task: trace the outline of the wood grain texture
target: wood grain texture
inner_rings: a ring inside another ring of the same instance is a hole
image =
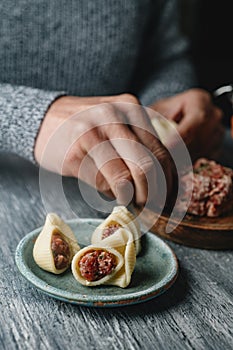
[[[160,216],[148,210],[144,210],[141,216],[142,221],[146,223],[153,222],[151,229],[151,231],[162,237],[178,243],[193,247],[209,249],[233,249],[233,210],[224,216],[218,218],[202,217],[197,217],[190,215],[186,215],[181,222],[177,223],[176,218],[169,220],[169,215],[162,215]],[[169,223],[171,230],[167,232],[168,223]]]
[[[97,309],[70,305],[53,299],[41,293],[32,286],[19,274],[14,261],[14,255],[17,244],[24,235],[44,223],[45,214],[40,195],[38,183],[38,170],[28,163],[13,156],[0,155],[0,235],[1,239],[0,252],[0,349],[4,350],[25,349],[37,349],[41,350],[56,349],[88,349],[92,350],[105,349],[153,349],[157,350],[182,349],[232,349],[233,339],[233,302],[232,298],[233,284],[233,275],[232,271],[233,257],[231,251],[207,251],[186,247],[173,243],[169,243],[177,255],[180,263],[180,274],[174,286],[165,294],[151,301],[139,305],[124,307],[117,309]],[[92,208],[82,200],[75,180],[67,179],[64,183],[65,191],[72,209],[81,217],[100,216],[103,215]]]

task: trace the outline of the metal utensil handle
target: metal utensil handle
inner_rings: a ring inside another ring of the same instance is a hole
[[[223,86],[217,89],[213,92],[213,96],[216,97],[218,97],[226,93],[230,93],[232,94],[233,92],[233,85],[225,85],[227,86]],[[232,99],[232,95],[231,96]]]

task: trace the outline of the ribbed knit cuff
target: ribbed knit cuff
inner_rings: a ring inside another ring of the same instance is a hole
[[[50,105],[59,97],[66,94],[63,92],[53,91],[53,92],[22,86],[13,86],[9,84],[0,84],[0,150],[15,153],[35,163],[36,163],[34,156],[34,144],[42,121]]]

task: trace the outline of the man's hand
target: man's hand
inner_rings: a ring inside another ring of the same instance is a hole
[[[220,150],[223,133],[223,128],[221,124],[222,112],[219,108],[213,105],[210,94],[202,89],[192,89],[185,92],[156,102],[151,107],[165,117],[178,123],[178,131],[186,144],[190,152],[193,159],[203,156],[215,158]]]
[[[35,144],[35,157],[38,163],[47,169],[68,176],[78,177],[106,194],[116,197],[119,203],[124,204],[129,201],[129,192],[134,192],[134,201],[139,205],[146,204],[149,191],[154,199],[158,193],[158,169],[155,162],[154,157],[160,162],[167,181],[168,193],[172,187],[172,162],[169,154],[158,139],[147,115],[137,99],[133,95],[125,94],[124,95],[105,97],[81,97],[65,96],[58,99],[51,105],[44,119]],[[148,180],[150,184],[150,190],[148,190]]]

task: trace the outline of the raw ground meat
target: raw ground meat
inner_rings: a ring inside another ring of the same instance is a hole
[[[116,266],[116,261],[114,256],[110,253],[103,250],[91,250],[88,252],[80,259],[79,264],[80,272],[81,274],[86,280],[91,281],[96,281],[102,278],[111,273]]]
[[[193,172],[191,171],[187,173],[182,177],[181,181],[183,192],[178,205],[178,211],[186,211],[190,214],[201,216],[205,216],[214,217],[222,215],[231,209],[233,209],[233,170],[224,167],[214,161],[211,161],[204,158],[199,158],[193,166]],[[192,188],[192,181],[193,183],[193,188],[191,202],[187,204],[187,198]]]
[[[54,233],[52,237],[51,243],[51,247],[54,259],[54,263],[57,270],[65,268],[69,265],[70,257],[70,250],[69,245],[63,238],[60,233]]]
[[[116,223],[117,224],[111,224],[103,230],[102,237],[102,239],[104,239],[110,236],[114,233],[119,229],[120,225]]]

